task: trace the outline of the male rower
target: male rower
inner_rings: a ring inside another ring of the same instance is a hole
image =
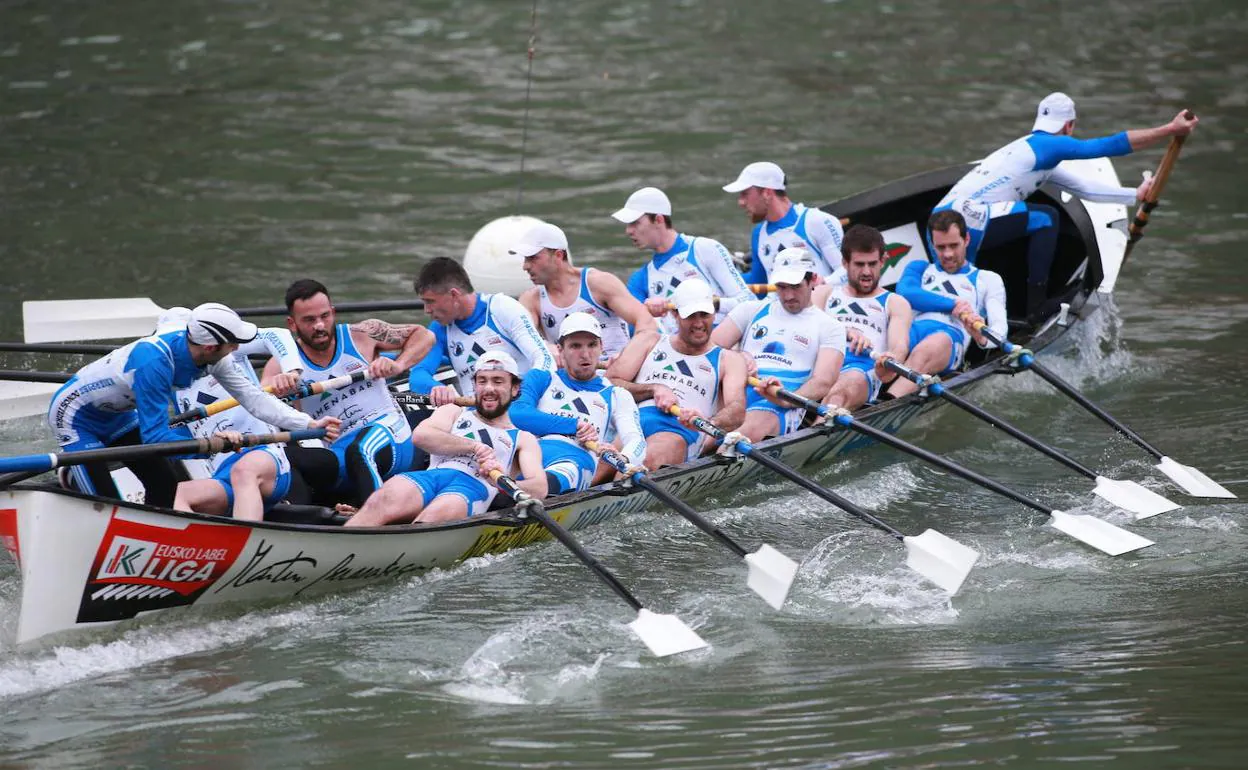
[[[1129,205],[1144,200],[1153,183],[1148,178],[1135,189],[1106,184],[1058,166],[1064,160],[1123,156],[1170,137],[1188,135],[1200,121],[1182,111],[1168,123],[1151,128],[1130,130],[1094,139],[1073,138],[1076,116],[1074,101],[1064,93],[1054,92],[1040,101],[1032,132],[996,150],[952,187],[934,210],[954,209],[966,219],[970,237],[966,258],[974,265],[980,250],[1028,237],[1028,315],[1032,315],[1046,300],[1049,274],[1056,253],[1059,222],[1057,212],[1052,206],[1024,201],[1046,182],[1085,200]]]
[[[671,295],[673,322],[677,329],[674,334],[661,336],[653,345],[640,340],[629,345],[606,372],[614,384],[624,387],[638,403],[642,428],[647,444],[645,465],[650,468],[682,463],[695,454],[701,436],[691,423],[696,416],[707,417],[718,427],[730,432],[740,426],[745,413],[746,364],[738,353],[718,347],[711,340],[715,306],[710,287],[702,280],[694,278],[681,283]],[[668,412],[672,406],[682,407],[678,418]]]
[[[635,400],[627,390],[598,376],[597,367],[603,352],[603,331],[597,319],[585,313],[575,312],[565,317],[558,331],[558,350],[563,366],[553,376],[542,370],[533,370],[524,378],[519,397],[511,408],[511,418],[516,427],[538,436],[550,495],[586,489],[594,482],[599,461],[581,444],[588,441],[606,443],[612,435],[619,438],[621,454],[634,466],[642,466],[646,452],[646,444]],[[606,478],[611,474],[604,470],[601,477]]]
[[[313,279],[300,279],[291,284],[285,295],[288,327],[295,336],[302,367],[299,379],[312,384],[366,370],[369,378],[339,390],[300,399],[298,407],[318,418],[332,416],[342,420],[342,434],[327,447],[335,459],[323,474],[318,472],[315,485],[319,491],[339,493],[358,504],[379,487],[385,479],[409,468],[413,458],[410,426],[384,380],[401,374],[430,350],[434,341],[432,333],[418,324],[395,325],[374,318],[354,324],[337,324],[335,311],[327,287]],[[263,382],[274,385],[277,393],[292,391],[295,381],[282,378],[280,362],[272,358],[263,369]],[[394,360],[381,355],[382,351],[397,351]]]
[[[825,279],[834,272],[842,249],[843,229],[838,218],[820,209],[791,201],[786,193],[787,179],[781,168],[773,162],[755,162],[744,167],[737,179],[721,188],[727,192],[737,194],[738,205],[745,211],[754,225],[751,235],[751,264],[743,280],[748,284],[765,284],[774,282],[769,278],[775,256],[787,247],[804,247],[810,252],[816,273]]]
[[[645,187],[631,194],[623,207],[612,214],[613,218],[625,224],[625,232],[637,248],[654,252],[648,263],[633,273],[627,284],[629,292],[645,305],[650,314],[659,320],[660,331],[670,334],[675,332],[675,325],[668,309],[671,295],[682,282],[696,278],[707,283],[714,294],[721,297],[716,322],[720,320],[737,304],[753,298],[726,248],[714,239],[681,234],[673,227],[671,203],[665,193],[655,187]]]
[[[432,415],[417,426],[413,440],[431,456],[428,470],[406,472],[390,479],[345,524],[350,527],[378,526],[411,522],[430,524],[458,520],[486,512],[498,491],[490,477],[492,470],[516,477],[516,469],[522,477],[518,482],[520,488],[539,500],[547,495],[547,483],[537,439],[531,434],[516,428],[509,419],[509,407],[521,388],[518,363],[505,351],[488,351],[474,362],[473,387],[476,407],[462,407],[452,404],[438,407]]]
[[[1004,285],[998,273],[973,267],[966,258],[971,240],[965,219],[957,210],[944,209],[934,212],[928,221],[928,234],[938,259],[936,263],[913,262],[907,265],[896,288],[916,312],[910,331],[910,351],[905,362],[908,367],[927,374],[941,374],[957,370],[962,364],[968,339],[972,339],[983,348],[994,347],[983,334],[975,330],[975,323],[985,320],[992,331],[1004,338],[1008,331]],[[895,398],[917,391],[918,386],[908,379],[898,378],[888,388]]]
[[[745,420],[738,431],[751,441],[759,441],[767,437],[788,434],[800,428],[806,410],[776,396],[778,389],[784,388],[811,399],[822,400],[836,381],[844,358],[847,334],[841,324],[811,303],[816,272],[808,251],[803,248],[787,248],[776,255],[771,277],[776,286],[776,296],[763,300],[755,300],[737,306],[712,334],[713,343],[726,349],[739,345],[752,375],[755,371],[762,384],[748,392]]]
[[[818,286],[811,301],[845,326],[847,340],[844,360],[838,378],[822,402],[826,404],[851,410],[877,398],[883,381],[890,381],[896,376],[884,368],[884,359],[904,360],[908,353],[912,314],[910,305],[903,296],[880,288],[879,281],[884,265],[886,244],[880,230],[867,225],[855,224],[846,231],[842,246],[842,265],[848,279],[846,284],[832,283]]]
[[[205,303],[194,308],[185,327],[133,341],[79,370],[52,398],[47,417],[62,452],[187,440],[194,438],[187,427],[169,427],[169,412],[175,390],[187,387],[206,371],[214,375],[228,393],[240,402],[241,407],[261,420],[284,430],[331,427],[333,420],[310,418],[260,390],[236,368],[230,356],[241,344],[255,339],[258,329],[221,303]],[[178,476],[169,458],[133,459],[123,462],[144,484],[146,504],[169,508],[174,501]],[[106,463],[90,463],[72,468],[78,490],[115,498],[119,496]],[[235,432],[222,434],[236,440]]]
[[[434,406],[452,404],[457,394],[454,388],[441,385],[433,376],[443,363],[449,364],[456,375],[459,388],[464,395],[473,395],[474,371],[481,356],[492,350],[506,352],[517,364],[521,377],[532,368],[555,372],[556,363],[528,312],[518,300],[504,294],[480,294],[476,292],[464,268],[452,258],[438,257],[424,265],[413,284],[424,303],[426,312],[434,319],[430,329],[434,338],[433,348],[412,369],[410,379],[411,392],[430,394]]]
[[[558,226],[540,221],[532,226],[510,253],[523,258],[523,268],[536,286],[522,293],[519,299],[551,347],[559,342],[559,331],[565,318],[574,313],[584,313],[598,320],[602,327],[601,347],[603,356],[609,360],[618,355],[630,339],[630,325],[639,334],[657,335],[657,323],[641,303],[629,293],[623,282],[611,273],[591,268],[577,268],[572,265],[567,237]]]

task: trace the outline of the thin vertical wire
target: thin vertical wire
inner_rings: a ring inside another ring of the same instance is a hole
[[[522,204],[525,173],[525,163],[527,151],[527,141],[532,85],[532,75],[538,29],[538,0],[534,0],[531,15],[531,30],[527,54],[526,92],[522,125],[522,141],[517,191],[516,208],[518,214]]]

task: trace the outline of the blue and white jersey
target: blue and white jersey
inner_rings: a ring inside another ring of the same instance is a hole
[[[647,356],[635,379],[637,384],[661,384],[673,391],[681,405],[695,410],[704,415],[714,415],[719,394],[720,374],[719,370],[721,349],[713,345],[705,354],[687,355],[677,352],[671,342],[671,336],[663,334]],[[654,407],[654,399],[648,399],[639,404],[639,408]]]
[[[300,408],[317,419],[328,416],[341,420],[341,435],[345,436],[366,425],[379,424],[386,428],[397,442],[410,441],[410,426],[383,379],[369,378],[340,389],[328,391],[302,399],[298,403]],[[329,364],[323,368],[314,363],[300,350],[303,370],[302,378],[305,382],[313,383],[348,375],[367,368],[370,363],[355,347],[348,324],[337,324],[335,328],[335,353]]]
[[[430,352],[412,368],[409,380],[412,392],[427,393],[438,383],[434,376],[440,364],[448,363],[457,375],[458,391],[464,395],[474,395],[473,376],[477,359],[489,350],[500,350],[512,355],[522,376],[531,369],[541,369],[552,373],[556,368],[555,361],[527,311],[518,300],[503,294],[479,294],[472,313],[468,318],[454,322],[448,326],[435,322],[429,327],[435,336],[435,342]]]
[[[908,265],[897,285],[897,292],[909,302],[915,312],[914,323],[931,320],[946,324],[960,336],[960,340],[964,345],[970,337],[960,322],[951,317],[957,299],[964,299],[985,319],[992,331],[1004,338],[1008,331],[1004,284],[997,273],[965,264],[956,273],[946,273],[940,265],[915,261]]]
[[[555,305],[544,285],[538,285],[540,304],[540,329],[545,338],[552,343],[557,343],[559,328],[566,316],[574,312],[583,312],[597,319],[602,327],[603,354],[609,358],[618,355],[630,339],[628,324],[594,299],[588,284],[588,275],[594,268],[585,268],[580,270],[581,278],[579,292],[576,298],[570,305],[563,307]]]
[[[839,285],[832,288],[825,303],[824,310],[848,329],[856,331],[867,339],[872,350],[881,352],[887,350],[887,331],[888,323],[887,304],[893,293],[886,290],[878,290],[874,296],[865,298],[856,296],[850,293],[847,286]],[[847,359],[851,356],[847,342],[846,351]]]
[[[508,473],[513,466],[519,438],[520,430],[515,427],[500,427],[488,424],[480,416],[475,408],[467,407],[462,409],[452,425],[450,433],[485,445],[493,450],[499,464]],[[478,466],[472,454],[454,455],[431,454],[429,470],[444,468],[456,470],[477,478],[484,478],[478,475]]]
[[[662,253],[656,253],[648,263],[633,273],[627,284],[629,292],[641,302],[653,297],[668,299],[679,284],[692,278],[700,278],[710,286],[713,294],[721,298],[715,320],[717,324],[737,303],[753,299],[743,279],[733,263],[730,253],[720,242],[709,238],[687,236],[678,234],[671,248]],[[669,314],[657,319],[660,332],[670,334],[676,331],[676,324]]]
[[[756,300],[737,306],[729,317],[742,332],[740,346],[742,351],[751,356],[757,364],[760,378],[777,377],[786,389],[796,389],[811,377],[819,352],[824,349],[833,349],[841,353],[845,349],[846,337],[844,327],[821,309],[811,306],[796,314],[788,312],[776,297],[765,300]]]
[[[811,253],[818,274],[827,278],[842,263],[841,247],[843,239],[843,228],[838,218],[819,209],[808,207],[800,203],[793,203],[787,213],[775,222],[761,221],[754,226],[751,237],[751,270],[743,277],[746,284],[770,283],[769,276],[777,253],[784,248],[804,247]]]
[[[1123,156],[1132,152],[1126,132],[1093,139],[1082,139],[1036,131],[996,150],[952,187],[934,210],[953,208],[963,214],[970,228],[984,231],[990,217],[1004,215],[1015,210],[1014,203],[1021,202],[1047,182],[1087,200],[1130,205],[1136,201],[1135,189],[1105,185],[1058,167],[1065,160]]]
[[[574,379],[562,368],[553,376],[543,371],[533,371],[524,378],[520,395],[508,410],[515,426],[543,439],[559,440],[577,447],[575,437],[579,420],[586,420],[596,429],[602,441],[608,441],[613,436],[621,437],[621,452],[634,464],[640,464],[645,455],[646,447],[637,405],[630,393],[599,376],[583,382]]]

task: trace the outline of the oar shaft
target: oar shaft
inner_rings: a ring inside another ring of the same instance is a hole
[[[1151,212],[1157,207],[1161,194],[1182,149],[1187,136],[1173,136],[1154,176],[1149,192],[1136,211],[1128,229],[1128,242],[1122,258],[1122,265],[1125,265],[1137,242],[1142,238],[1144,229],[1150,221]],[[1188,110],[1184,116],[1189,120],[1195,116]]]
[[[398,310],[420,310],[424,308],[424,303],[420,300],[394,300],[390,301],[371,301],[335,303],[334,310],[338,313],[361,312],[374,312]],[[284,306],[263,306],[237,309],[238,316],[246,317],[287,315],[289,310]]]
[[[294,393],[280,398],[284,401],[292,401],[319,394],[328,390],[340,389],[368,378],[368,370],[360,370],[351,374],[303,385]],[[186,411],[170,418],[170,425],[178,425],[192,421],[201,420],[239,406],[239,402],[231,397]],[[273,386],[264,386],[262,390],[267,393],[273,393]]]
[[[33,382],[52,383],[56,384],[66,382],[73,376],[67,373],[57,372],[10,370],[0,370],[0,381]]]

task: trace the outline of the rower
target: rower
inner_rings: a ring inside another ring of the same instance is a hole
[[[806,410],[780,398],[775,393],[782,387],[811,399],[822,400],[836,381],[843,361],[846,344],[845,329],[838,321],[811,303],[816,273],[809,252],[803,248],[787,248],[776,255],[771,274],[777,289],[775,297],[753,301],[737,306],[712,334],[712,342],[721,347],[730,348],[739,344],[751,375],[755,373],[763,382],[748,392],[745,420],[738,431],[753,443],[771,436],[788,434],[800,428]]]
[[[229,355],[257,336],[257,326],[242,320],[233,310],[219,303],[205,303],[192,309],[189,322],[181,328],[136,340],[83,367],[53,395],[47,417],[61,452],[186,440],[194,438],[187,427],[169,427],[169,412],[175,390],[187,387],[207,370],[243,408],[261,420],[284,429],[331,428],[334,420],[310,418],[265,393],[239,371]],[[168,508],[174,501],[178,476],[168,458],[126,460],[125,464],[144,484],[146,504]],[[119,498],[106,463],[92,463],[73,467],[73,476],[79,491]],[[227,432],[223,435],[236,442],[239,435]]]
[[[463,266],[451,258],[438,257],[424,265],[414,283],[414,288],[424,302],[426,311],[434,320],[430,327],[435,339],[432,350],[413,367],[409,380],[412,392],[429,394],[434,406],[452,404],[457,394],[454,388],[441,385],[434,376],[440,365],[449,364],[455,372],[459,389],[466,395],[472,395],[476,362],[489,350],[505,351],[517,364],[521,376],[533,368],[554,373],[556,363],[528,312],[517,300],[504,294],[477,294]]]
[[[647,450],[636,403],[628,391],[598,376],[596,368],[603,352],[603,330],[595,317],[577,311],[566,316],[559,327],[558,352],[563,365],[553,376],[543,370],[533,370],[525,377],[519,396],[511,410],[511,418],[516,427],[539,436],[549,495],[586,489],[594,482],[598,460],[580,445],[590,441],[603,442],[610,434],[618,437],[622,453],[636,472],[640,470]],[[611,476],[604,464],[603,479]]]
[[[513,476],[516,468],[523,477],[517,485],[534,498],[544,498],[548,489],[537,438],[513,425],[507,411],[519,392],[521,380],[517,363],[506,351],[488,351],[474,362],[473,386],[476,407],[463,407],[451,404],[438,407],[432,415],[417,426],[413,440],[431,455],[429,469],[403,473],[389,480],[345,524],[354,527],[407,523],[440,523],[486,513],[497,492],[489,478],[492,470]]]
[[[1047,182],[1084,200],[1129,205],[1145,200],[1152,183],[1150,178],[1134,189],[1107,184],[1058,166],[1064,160],[1123,156],[1173,136],[1188,136],[1199,120],[1182,112],[1169,122],[1152,128],[1123,131],[1113,135],[1083,140],[1073,138],[1076,116],[1074,101],[1064,93],[1054,92],[1040,101],[1032,132],[995,151],[957,182],[933,210],[954,209],[966,219],[970,237],[966,258],[974,265],[980,250],[1028,237],[1028,254],[1027,316],[1034,315],[1047,298],[1049,273],[1057,251],[1058,212],[1050,205],[1025,202],[1027,197]]]
[[[673,323],[677,328],[676,334],[661,336],[653,345],[639,339],[631,343],[608,369],[607,375],[614,384],[624,387],[638,403],[641,424],[647,445],[645,465],[650,468],[681,463],[695,455],[701,436],[691,423],[695,417],[710,417],[712,423],[726,431],[734,430],[740,425],[745,413],[745,363],[739,354],[713,345],[711,335],[715,306],[710,287],[702,280],[694,278],[681,283],[671,295]],[[680,418],[673,417],[668,410],[673,406],[681,406]]]
[[[910,330],[910,351],[905,362],[908,367],[927,374],[940,374],[954,371],[962,365],[968,337],[985,349],[995,346],[973,325],[986,319],[988,327],[1003,339],[1008,331],[1004,285],[998,273],[973,267],[968,261],[967,253],[971,240],[965,220],[957,210],[945,209],[933,213],[928,222],[928,234],[939,261],[930,264],[917,261],[907,264],[896,290],[910,303],[916,314]],[[917,391],[918,386],[910,380],[898,377],[888,388],[895,398]]]
[[[842,247],[843,229],[839,219],[818,208],[791,201],[786,192],[787,178],[777,163],[755,162],[746,166],[735,180],[722,188],[725,192],[736,193],[738,205],[746,212],[752,222],[750,270],[743,276],[746,284],[765,284],[774,282],[769,277],[776,254],[786,247],[805,247],[810,252],[816,273],[825,279],[834,273]]]
[[[675,333],[676,327],[668,308],[671,296],[679,284],[696,277],[711,286],[713,294],[721,297],[715,321],[719,321],[737,304],[753,298],[726,248],[716,240],[682,234],[673,229],[672,206],[667,196],[658,188],[646,187],[633,192],[622,208],[613,213],[612,217],[626,225],[625,233],[639,249],[653,251],[651,259],[630,277],[627,287],[632,296],[644,303],[649,313],[659,320],[660,331],[667,334]]]
[[[630,325],[636,333],[657,335],[657,326],[654,319],[616,276],[608,272],[591,268],[577,268],[572,265],[566,235],[558,226],[540,221],[532,227],[509,253],[523,258],[523,267],[536,286],[521,293],[519,300],[551,346],[557,344],[564,319],[573,313],[585,313],[598,320],[602,327],[602,355],[609,359],[618,355],[630,339]]]
[[[326,286],[315,280],[300,279],[291,284],[284,297],[288,309],[287,326],[295,335],[302,371],[298,379],[283,377],[278,359],[271,359],[263,370],[263,382],[273,385],[279,395],[293,391],[299,379],[309,384],[367,370],[369,378],[343,389],[299,400],[299,407],[315,417],[334,416],[342,421],[341,435],[328,446],[333,462],[322,452],[327,471],[316,474],[318,491],[345,494],[353,501],[362,502],[388,478],[409,468],[413,458],[410,426],[384,381],[400,374],[431,350],[434,335],[418,324],[392,324],[375,318],[349,325],[336,323],[335,310]],[[394,360],[381,355],[382,351],[398,351]]]
[[[909,337],[912,315],[909,303],[900,295],[880,288],[879,281],[884,266],[885,242],[880,230],[867,225],[855,224],[846,232],[842,246],[842,266],[848,278],[847,284],[831,283],[815,288],[812,302],[844,325],[847,339],[844,362],[837,380],[822,401],[827,405],[853,410],[878,397],[883,380],[890,381],[897,376],[883,367],[886,359],[904,360],[909,350]]]

